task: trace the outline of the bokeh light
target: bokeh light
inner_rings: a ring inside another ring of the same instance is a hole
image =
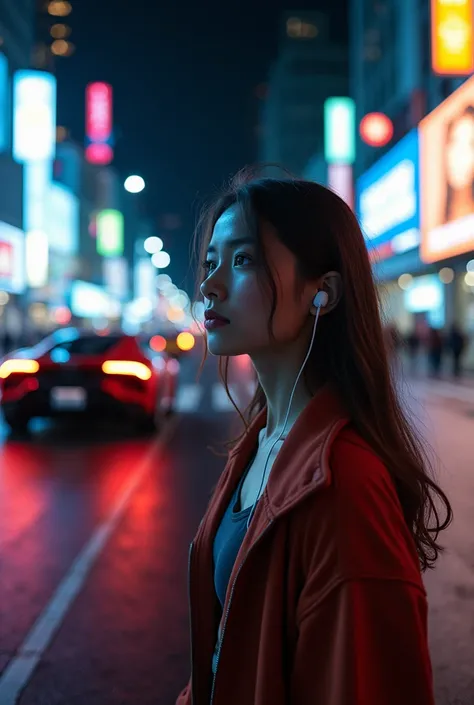
[[[163,269],[169,266],[170,262],[170,255],[164,251],[160,251],[155,253],[152,257],[152,263],[155,267],[159,269]]]
[[[194,347],[195,343],[195,338],[191,333],[187,331],[182,331],[177,337],[176,342],[180,350],[185,351],[189,351]]]
[[[413,281],[413,277],[411,274],[407,273],[401,275],[398,280],[398,284],[401,289],[407,290],[411,285]]]
[[[163,246],[163,242],[161,238],[155,236],[151,236],[146,239],[144,243],[144,248],[146,252],[150,254],[154,254],[162,250]]]
[[[145,181],[141,176],[137,175],[131,175],[124,181],[124,189],[130,193],[136,194],[144,190],[145,186]]]
[[[166,348],[167,344],[166,340],[163,336],[159,335],[154,335],[150,340],[150,348],[155,352],[163,352]]]
[[[72,11],[72,7],[71,3],[64,0],[51,0],[48,5],[48,13],[53,16],[62,17],[68,16]]]
[[[55,39],[64,39],[68,37],[71,33],[71,28],[64,24],[56,24],[51,27],[50,34]]]
[[[69,56],[73,53],[75,48],[73,44],[63,39],[57,39],[52,43],[51,47],[51,51],[54,55],[59,56]]]

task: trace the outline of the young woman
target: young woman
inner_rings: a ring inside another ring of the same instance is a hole
[[[206,301],[207,348],[225,364],[230,356],[249,354],[258,376],[258,389],[250,409],[249,424],[233,449],[191,547],[189,560],[192,672],[190,682],[178,699],[177,705],[434,705],[427,635],[427,602],[420,572],[433,565],[441,548],[435,540],[452,519],[448,499],[430,477],[423,449],[404,415],[391,380],[376,293],[362,233],[351,210],[337,195],[317,183],[267,178],[234,185],[215,205],[204,220],[202,294]],[[436,508],[435,495],[445,507],[446,517],[442,523]]]

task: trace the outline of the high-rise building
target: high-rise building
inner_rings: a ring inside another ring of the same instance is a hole
[[[329,13],[311,12],[287,13],[283,16],[279,55],[271,70],[267,95],[263,105],[260,128],[260,161],[278,163],[296,175],[302,175],[311,159],[323,150],[324,134],[324,100],[330,96],[347,95],[348,83],[347,49],[341,39],[341,18]]]
[[[384,147],[372,146],[358,138],[356,166],[356,208],[381,290],[386,319],[391,320],[402,333],[423,332],[427,326],[447,329],[455,321],[470,337],[471,343],[464,362],[474,368],[474,282],[471,271],[474,267],[474,239],[472,228],[474,209],[474,190],[472,178],[472,107],[474,103],[474,80],[472,76],[436,75],[431,62],[431,39],[436,4],[426,0],[350,0],[350,92],[355,101],[357,126],[368,113],[384,113],[393,124],[393,135]],[[467,9],[469,2],[450,3],[450,22],[434,35],[461,60],[463,51],[469,55],[472,26],[465,32],[466,20],[455,14]]]
[[[33,57],[33,67],[54,72],[56,60],[69,57],[74,53],[75,47],[71,39],[72,29],[70,23],[70,17],[73,11],[73,4],[68,0],[36,0],[36,39]]]
[[[430,0],[350,0],[350,92],[356,103],[356,120],[358,125],[365,114],[375,111],[385,113],[393,121],[394,131],[392,145],[402,138],[430,111],[452,92],[463,80],[436,77],[431,70],[430,49]],[[388,149],[374,149],[360,142],[357,154],[356,173],[362,173]]]
[[[30,64],[34,40],[35,0],[4,0],[0,0],[0,50],[6,55],[11,71],[21,68],[27,68]]]

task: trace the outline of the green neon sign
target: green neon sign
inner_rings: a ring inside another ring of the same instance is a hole
[[[324,137],[325,159],[328,164],[353,164],[355,160],[356,145],[355,134],[355,105],[353,100],[348,97],[331,97],[325,101],[324,108]]]
[[[119,256],[123,253],[124,245],[124,221],[123,214],[119,211],[111,209],[107,209],[99,212],[97,216],[97,252],[104,257],[112,257]]]

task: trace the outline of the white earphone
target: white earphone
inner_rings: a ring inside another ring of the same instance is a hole
[[[327,305],[329,298],[327,292],[321,290],[319,291],[318,291],[312,302],[313,306],[317,309],[323,308]]]
[[[301,366],[295,381],[290,397],[286,415],[282,430],[278,438],[273,442],[265,462],[260,488],[258,492],[256,500],[250,512],[247,523],[247,531],[249,527],[250,522],[261,494],[264,483],[267,468],[269,460],[275,446],[281,439],[284,433],[289,417],[294,396],[299,380],[309,358],[314,342],[317,325],[321,308],[323,308],[327,305],[329,298],[327,292],[319,290],[312,301],[312,306],[316,307],[315,318],[311,339],[305,358]]]

